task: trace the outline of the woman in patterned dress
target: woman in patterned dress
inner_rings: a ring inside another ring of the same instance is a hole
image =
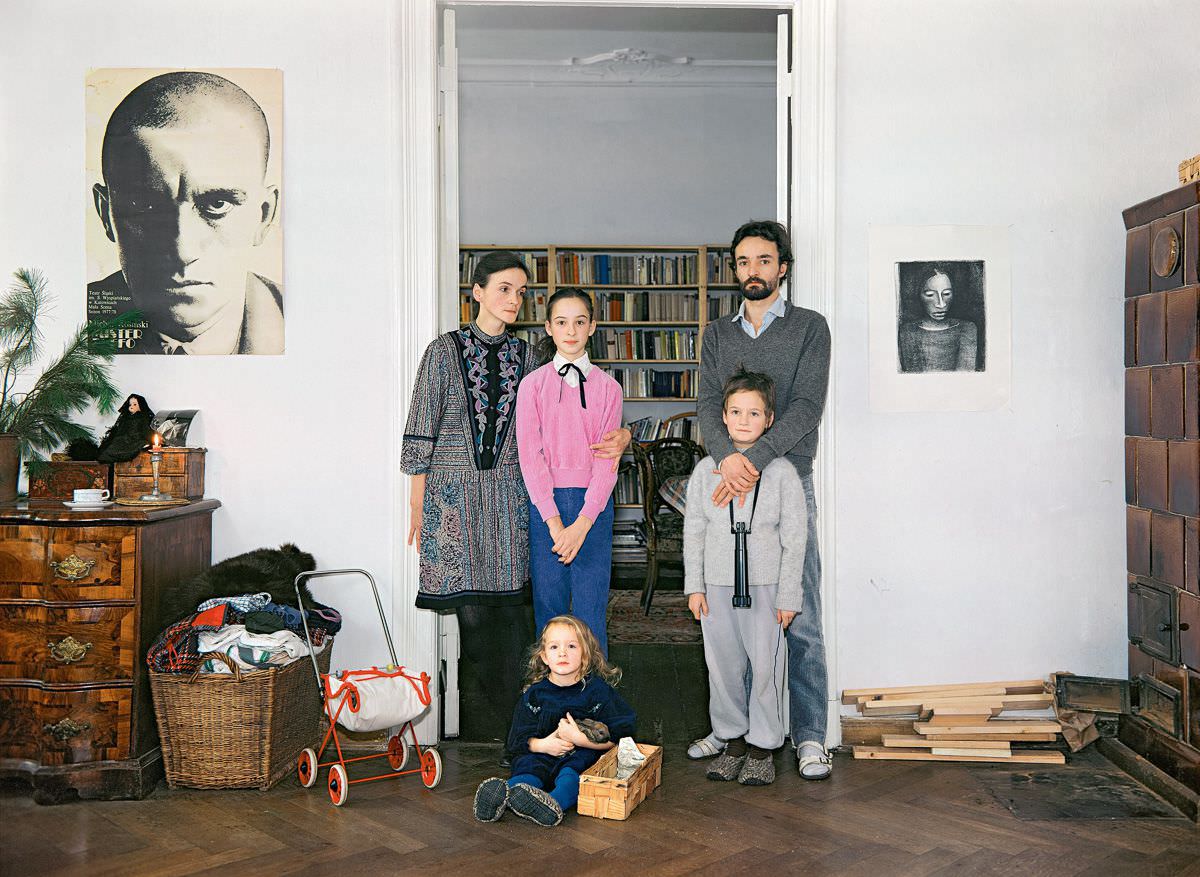
[[[522,259],[512,252],[495,251],[481,258],[473,273],[472,295],[478,306],[476,318],[466,327],[442,334],[427,347],[418,370],[402,448],[401,471],[411,476],[409,545],[416,539],[421,562],[417,607],[457,614],[464,656],[473,666],[490,699],[507,705],[519,696],[522,652],[530,639],[528,499],[520,472],[514,425],[517,385],[537,364],[532,346],[508,333],[508,325],[517,319],[530,275]],[[596,448],[597,455],[617,461],[631,439],[628,429],[608,433]]]

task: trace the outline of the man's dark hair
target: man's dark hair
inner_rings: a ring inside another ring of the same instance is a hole
[[[743,364],[739,366],[723,386],[722,410],[726,407],[729,397],[738,392],[748,391],[758,393],[762,398],[768,415],[774,415],[776,397],[775,384],[771,377],[766,374],[748,371]]]
[[[529,269],[523,259],[515,253],[507,250],[497,250],[489,253],[481,258],[473,270],[471,279],[473,284],[486,287],[492,275],[497,272],[517,267],[525,273],[527,281],[531,279]]]
[[[114,110],[107,123],[102,145],[101,166],[106,179],[114,166],[116,151],[137,128],[164,128],[186,121],[189,102],[202,99],[213,99],[239,110],[258,131],[263,145],[262,162],[265,173],[270,151],[270,136],[266,117],[257,101],[232,81],[214,74],[191,71],[177,71],[153,77],[134,88]]]
[[[777,248],[780,265],[787,265],[788,269],[783,278],[785,282],[790,279],[793,256],[789,235],[784,225],[772,220],[751,220],[738,228],[734,235],[730,250],[730,259],[734,262],[734,253],[739,243],[744,239],[750,237],[761,238],[774,243]]]

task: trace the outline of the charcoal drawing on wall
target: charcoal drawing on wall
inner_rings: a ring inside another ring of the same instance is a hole
[[[896,263],[897,335],[898,368],[901,373],[917,373],[959,371],[986,372],[986,273],[984,260],[970,261],[921,261]]]

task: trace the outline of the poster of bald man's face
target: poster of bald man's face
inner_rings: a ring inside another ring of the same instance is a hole
[[[129,328],[118,331],[119,354],[186,355],[282,354],[284,350],[283,259],[281,218],[282,70],[272,69],[175,69],[111,68],[90,70],[86,78],[87,217],[86,227],[88,319],[100,320],[135,311],[140,315]]]

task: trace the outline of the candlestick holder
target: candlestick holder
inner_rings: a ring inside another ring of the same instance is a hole
[[[162,452],[161,448],[151,448],[151,459],[153,479],[153,488],[151,493],[140,496],[140,501],[145,502],[161,502],[172,501],[173,497],[168,494],[164,494],[160,492],[159,481],[160,464],[162,459]]]

